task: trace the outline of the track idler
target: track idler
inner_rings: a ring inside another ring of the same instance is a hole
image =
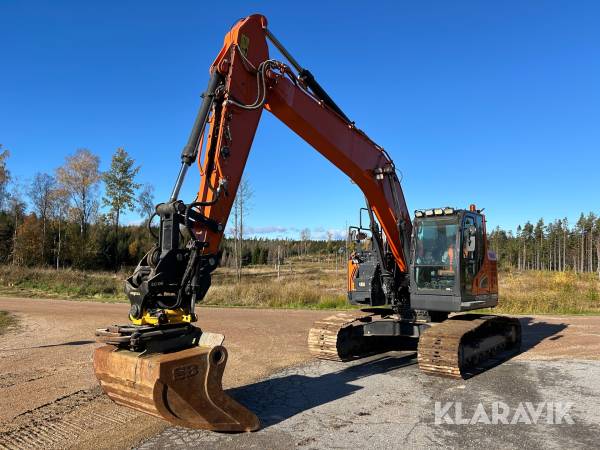
[[[224,393],[222,386],[222,378],[227,360],[227,350],[219,345],[213,347],[197,346],[170,353],[156,353],[146,354],[116,347],[112,345],[106,345],[97,349],[94,354],[94,369],[101,386],[107,395],[116,403],[166,420],[174,425],[191,428],[227,432],[240,432],[257,430],[260,426],[259,417]]]

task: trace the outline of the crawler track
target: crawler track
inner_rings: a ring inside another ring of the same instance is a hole
[[[434,324],[421,335],[418,345],[418,362],[420,370],[426,374],[454,378],[467,378],[502,362],[520,350],[521,340],[521,328],[518,319],[508,317],[472,314],[458,315],[439,324]],[[390,339],[363,336],[362,325],[389,316],[385,310],[363,310],[338,313],[316,322],[308,333],[308,348],[312,355],[320,359],[339,361],[346,361],[389,350]]]
[[[428,374],[452,378],[467,378],[488,368],[493,365],[497,365],[519,351],[521,342],[521,327],[518,319],[508,317],[470,314],[456,316],[425,331],[419,340],[418,349],[418,363],[421,371]]]
[[[309,332],[308,339],[308,347],[311,354],[317,358],[338,361],[345,361],[360,356],[365,353],[368,349],[364,338],[359,330],[361,323],[372,320],[376,313],[371,311],[360,311],[355,311],[341,312],[321,320],[315,322]]]

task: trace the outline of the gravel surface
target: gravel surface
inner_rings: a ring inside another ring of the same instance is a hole
[[[126,322],[129,305],[73,301],[0,298],[0,310],[8,311],[19,317],[19,328],[0,336],[0,448],[49,448],[108,449],[130,448],[142,440],[163,430],[168,424],[163,421],[116,405],[99,389],[92,367],[92,352],[99,345],[94,342],[94,329],[108,325]],[[273,310],[218,308],[199,308],[199,325],[204,329],[225,334],[229,357],[223,380],[226,389],[251,383],[287,366],[309,360],[310,356],[306,348],[306,333],[314,321],[331,314],[327,311]]]
[[[256,433],[234,435],[170,428],[140,446],[139,450],[204,448],[219,449],[368,448],[372,449],[407,448],[452,448],[555,449],[597,448],[597,437],[600,430],[600,361],[549,361],[513,360],[466,381],[459,381],[428,377],[418,372],[414,353],[392,353],[348,364],[325,361],[315,361],[282,371],[262,381],[231,391],[232,395],[259,414],[264,428]],[[478,424],[444,423],[457,421],[455,406],[450,407],[449,414],[442,424],[436,424],[435,402],[441,402],[440,409],[448,402],[461,402],[463,420],[472,420],[478,404],[482,404],[487,418],[492,422],[494,401],[509,406],[508,422],[514,420],[519,403],[531,402],[533,408],[541,408],[539,423],[531,423],[533,415],[520,416],[517,424],[488,424],[482,415]],[[551,405],[573,403],[561,424],[546,424],[548,416],[556,421],[556,413],[547,414],[548,401]]]
[[[0,448],[130,448],[143,442],[143,447],[210,443],[209,447],[238,448],[291,448],[297,444],[307,447],[361,445],[395,445],[402,436],[415,446],[468,444],[470,427],[447,425],[431,426],[434,401],[442,401],[454,392],[462,393],[460,398],[477,398],[487,392],[506,400],[511,407],[515,401],[561,400],[577,396],[599,405],[597,394],[598,372],[595,360],[600,359],[600,317],[523,317],[525,351],[508,363],[463,384],[420,375],[412,363],[410,354],[393,354],[348,365],[312,361],[306,347],[307,333],[313,322],[332,313],[328,311],[275,310],[220,308],[199,308],[200,327],[225,334],[230,357],[224,376],[224,386],[261,416],[265,428],[258,433],[247,435],[221,435],[212,433],[182,432],[167,427],[165,422],[113,404],[100,390],[92,371],[91,357],[96,345],[93,334],[95,328],[126,321],[128,305],[54,300],[0,298],[0,309],[17,315],[19,326],[0,337]],[[584,423],[594,428],[593,416],[580,413],[585,418],[575,422],[575,442],[585,443]],[[513,432],[522,425],[499,427],[506,435],[501,444],[510,447]],[[490,426],[484,426],[483,435],[494,436]],[[541,437],[550,439],[557,432],[549,431]],[[524,393],[521,400],[516,390],[521,385]],[[560,432],[571,439],[569,432]]]

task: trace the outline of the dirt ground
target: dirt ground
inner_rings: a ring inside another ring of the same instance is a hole
[[[114,405],[101,392],[92,373],[91,358],[95,345],[93,334],[94,328],[126,321],[128,305],[54,300],[12,299],[0,299],[0,308],[16,315],[19,320],[18,328],[0,336],[0,447],[65,448],[129,448],[166,428],[162,421]],[[306,347],[307,331],[315,320],[331,314],[327,311],[274,310],[215,308],[199,308],[200,326],[204,329],[225,334],[230,357],[224,378],[224,388],[232,388],[260,380],[281,369],[310,360]],[[523,317],[525,351],[515,359],[540,360],[569,358],[600,359],[600,316],[586,317],[544,317]]]
[[[19,328],[0,337],[0,445],[23,447],[127,448],[165,428],[165,422],[114,405],[99,389],[92,370],[92,352],[98,346],[94,341],[94,329],[111,324],[126,322],[128,305],[54,300],[12,299],[0,299],[0,309],[14,313],[19,319]],[[223,381],[225,388],[240,386],[264,377],[278,369],[310,359],[306,346],[306,333],[314,321],[330,313],[321,311],[235,309],[203,308],[198,310],[200,317],[199,324],[204,330],[219,332],[226,336],[225,344],[229,352],[229,359]]]

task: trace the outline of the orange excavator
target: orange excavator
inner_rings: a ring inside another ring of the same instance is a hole
[[[366,207],[361,209],[359,225],[348,230],[355,248],[348,262],[348,299],[361,308],[340,313],[316,322],[308,335],[308,349],[318,358],[343,361],[389,350],[407,338],[418,339],[418,364],[423,373],[465,379],[519,351],[522,330],[517,319],[494,315],[454,313],[496,306],[499,298],[495,253],[488,249],[484,215],[473,205],[464,210],[448,207],[417,210],[411,221],[395,166],[388,153],[357,128],[306,68],[300,65],[268,29],[266,17],[255,14],[241,20],[226,34],[223,47],[210,67],[210,79],[188,141],[181,154],[181,167],[169,200],[155,207],[160,223],[155,245],[144,257],[124,285],[131,304],[128,325],[114,325],[95,331],[99,341],[107,344],[94,351],[94,369],[102,388],[116,403],[163,418],[176,425],[227,432],[256,430],[261,426],[257,416],[223,392],[221,382],[227,359],[222,335],[206,332],[192,324],[198,320],[194,305],[203,300],[211,284],[211,274],[219,265],[221,241],[261,114],[265,108],[353,180],[365,195]],[[197,198],[188,204],[178,198],[187,170],[197,160],[202,177]],[[268,41],[277,48],[290,65],[270,58]]]

